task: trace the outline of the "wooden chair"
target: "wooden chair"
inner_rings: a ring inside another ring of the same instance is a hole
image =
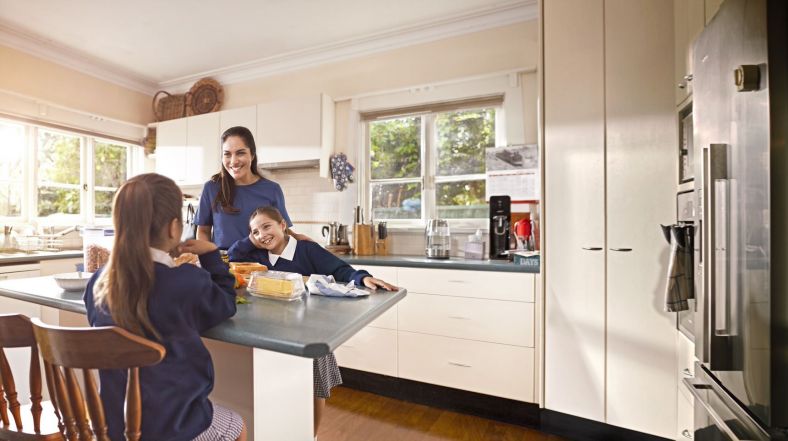
[[[128,441],[139,441],[141,434],[141,399],[139,377],[139,367],[155,365],[164,358],[165,350],[163,346],[116,327],[70,328],[48,325],[37,319],[32,319],[33,328],[44,362],[44,367],[48,388],[55,391],[52,402],[64,421],[66,438],[70,441],[85,440],[109,441],[104,413],[104,408],[97,390],[94,375],[95,369],[128,369],[128,377],[126,399],[125,436]],[[82,369],[87,406],[80,389],[74,369]]]
[[[2,422],[0,429],[0,440],[15,441],[47,441],[64,440],[60,418],[50,402],[42,402],[42,391],[41,372],[38,349],[34,335],[31,320],[26,316],[19,314],[5,314],[0,316],[0,384],[0,418]],[[22,407],[17,398],[16,384],[3,348],[29,347],[31,351],[29,379],[31,405]],[[14,425],[10,425],[8,413],[9,409],[13,420]]]

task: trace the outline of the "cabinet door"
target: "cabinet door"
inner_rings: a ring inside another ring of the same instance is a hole
[[[257,109],[257,135],[256,140],[258,147],[259,163],[263,164],[292,161],[320,159],[322,138],[322,95],[315,94],[308,96],[284,99],[258,104]]]
[[[220,135],[226,130],[231,127],[238,126],[246,127],[254,134],[256,134],[257,120],[257,110],[256,106],[249,106],[245,107],[226,110],[220,112]],[[258,142],[256,138],[256,143]]]
[[[674,14],[674,65],[675,104],[679,105],[691,94],[692,82],[686,77],[692,73],[692,61],[691,50],[693,42],[704,28],[704,0],[674,0],[673,10]]]
[[[188,124],[185,118],[175,120],[160,122],[157,127],[156,168],[156,172],[165,176],[169,177],[179,184],[183,184],[187,181],[186,172],[186,152]]]
[[[187,118],[188,128],[187,144],[184,161],[186,161],[186,174],[188,183],[198,185],[203,183],[220,170],[220,148],[220,113],[210,113]]]
[[[719,9],[721,5],[724,0],[705,0],[705,24],[708,24],[714,17]]]
[[[676,424],[676,316],[665,311],[665,290],[669,248],[658,225],[675,222],[675,203],[677,179],[676,128],[671,80],[673,52],[672,42],[660,33],[673,22],[672,5],[661,0],[606,0],[605,5],[607,149],[607,382],[607,423],[613,425],[668,438],[674,437]]]
[[[605,297],[604,284],[605,268],[604,129],[603,0],[555,0],[544,3],[544,41],[545,177],[545,285],[545,408],[598,421],[605,421]]]

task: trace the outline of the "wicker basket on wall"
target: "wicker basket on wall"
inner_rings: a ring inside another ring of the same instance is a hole
[[[157,92],[154,96],[153,101],[153,111],[157,121],[162,121],[185,117],[187,112],[187,94],[174,95],[162,90]]]

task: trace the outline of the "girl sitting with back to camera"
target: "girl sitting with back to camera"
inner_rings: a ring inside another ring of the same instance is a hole
[[[233,411],[211,403],[208,397],[214,386],[214,373],[211,357],[199,335],[234,315],[236,311],[234,284],[235,280],[222,260],[215,244],[201,240],[189,240],[179,247],[182,230],[182,194],[172,179],[153,173],[133,177],[121,186],[114,198],[112,214],[116,234],[114,247],[107,265],[95,273],[87,286],[83,297],[90,326],[118,326],[138,335],[161,343],[167,349],[164,359],[158,364],[140,369],[142,404],[142,439],[156,441],[221,441],[246,440],[246,429],[242,418]],[[126,391],[126,370],[100,370],[101,395],[111,440],[124,440],[124,406]],[[189,264],[177,266],[169,253],[174,250],[197,254],[202,268]]]
[[[325,275],[333,275],[337,282],[353,282],[357,285],[373,289],[381,288],[391,291],[396,290],[394,286],[373,277],[367,271],[355,269],[316,243],[309,241],[301,241],[287,234],[287,223],[277,208],[267,206],[258,208],[252,212],[249,222],[250,232],[249,236],[238,241],[229,248],[228,253],[230,261],[252,261],[260,263],[272,270],[298,273],[307,276],[314,274]],[[314,431],[316,436],[325,403],[325,399],[329,397],[332,388],[342,383],[340,372],[333,354],[314,360],[313,369],[315,393],[314,406]]]

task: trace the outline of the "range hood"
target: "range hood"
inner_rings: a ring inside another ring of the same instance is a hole
[[[297,169],[302,168],[319,168],[320,164],[320,159],[307,159],[305,160],[284,161],[278,162],[270,162],[258,164],[258,169],[263,170]]]

